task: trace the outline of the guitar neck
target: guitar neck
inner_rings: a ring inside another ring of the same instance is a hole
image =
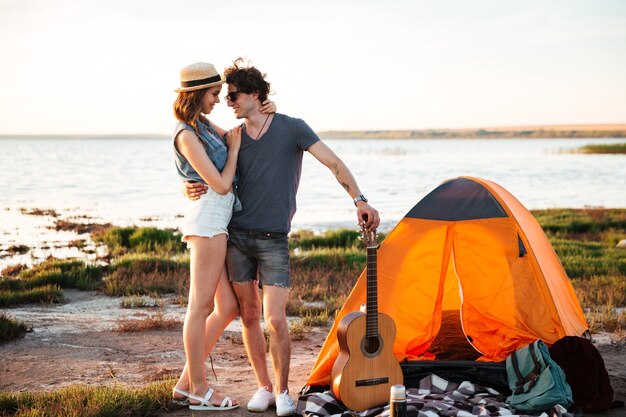
[[[377,337],[379,333],[378,330],[378,317],[377,294],[377,246],[369,247],[368,245],[367,250],[367,287],[366,296],[367,300],[366,307],[366,337]]]

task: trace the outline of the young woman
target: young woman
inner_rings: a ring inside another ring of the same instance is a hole
[[[179,93],[174,104],[174,114],[179,122],[173,134],[173,141],[177,171],[183,181],[204,182],[208,187],[207,193],[192,202],[192,206],[185,216],[182,227],[183,239],[190,250],[190,284],[188,305],[183,328],[183,339],[187,362],[173,393],[174,400],[187,401],[191,410],[229,410],[239,406],[238,402],[210,388],[206,379],[205,359],[226,327],[238,314],[238,304],[225,269],[225,258],[228,233],[227,229],[233,210],[242,209],[233,189],[233,183],[236,179],[236,164],[241,141],[241,126],[226,131],[211,123],[206,117],[220,101],[219,96],[225,79],[210,63],[196,63],[182,69],[180,75],[181,87],[174,90]],[[262,110],[271,113],[275,111],[274,103],[270,102]]]

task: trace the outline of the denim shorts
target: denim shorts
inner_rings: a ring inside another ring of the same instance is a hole
[[[234,196],[232,192],[223,195],[216,193],[210,186],[205,194],[201,195],[198,200],[192,201],[191,206],[187,211],[181,224],[182,240],[186,242],[189,236],[213,237],[219,234],[224,234],[228,235],[227,227],[232,215]]]
[[[230,228],[229,233],[226,261],[230,280],[234,283],[245,283],[258,280],[260,285],[275,286],[290,288],[290,270],[288,240],[287,233],[272,233],[242,230]]]

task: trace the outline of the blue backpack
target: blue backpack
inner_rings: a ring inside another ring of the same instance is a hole
[[[540,339],[531,344],[514,352],[506,358],[507,376],[512,395],[507,398],[506,402],[517,410],[526,412],[545,411],[558,404],[566,408],[572,406],[572,391],[566,380],[565,374],[558,364],[551,359],[547,346]]]

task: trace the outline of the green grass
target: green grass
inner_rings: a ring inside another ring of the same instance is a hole
[[[306,312],[302,317],[301,321],[304,326],[311,327],[323,327],[329,325],[332,317],[330,312],[326,309],[318,312]]]
[[[289,245],[291,250],[297,248],[301,250],[308,250],[318,248],[363,248],[364,246],[360,239],[361,235],[359,231],[351,229],[336,229],[332,230],[328,230],[318,235],[309,230],[301,230],[291,233]],[[378,233],[378,241],[382,242],[386,235],[383,233]]]
[[[105,294],[113,296],[120,296],[160,294],[170,293],[187,294],[189,282],[189,262],[188,257],[174,258],[144,254],[128,254],[115,259],[110,268],[110,274],[105,278],[104,289]]]
[[[557,253],[568,275],[571,279],[582,278],[588,278],[596,276],[619,276],[626,277],[626,251],[622,249],[600,242],[590,242],[580,241],[559,237],[552,236],[550,240],[553,247]]]
[[[53,303],[59,303],[64,302],[63,293],[60,287],[56,285],[46,285],[37,288],[17,290],[0,290],[0,307],[4,308],[23,304],[34,303],[44,303],[48,304]]]
[[[25,333],[31,330],[30,328],[23,323],[18,321],[4,313],[0,313],[0,344],[22,337]]]
[[[563,209],[533,210],[532,213],[547,234],[561,234],[574,240],[598,240],[598,234],[602,232],[608,232],[612,230],[620,230],[623,237],[626,227],[626,209],[617,209],[591,208],[589,209]],[[613,242],[617,243],[618,239]],[[617,239],[616,235],[613,239]]]
[[[546,233],[552,245],[560,259],[568,275],[575,283],[577,279],[588,279],[593,277],[616,278],[622,281],[626,281],[626,250],[615,247],[618,242],[626,237],[626,209],[599,209],[565,209],[537,210],[532,212]]]
[[[338,229],[336,230],[330,230],[318,235],[309,230],[302,230],[292,233],[290,237],[290,249],[299,248],[302,250],[308,250],[314,248],[319,248],[323,247],[334,248],[340,247],[343,248],[350,247],[360,244],[359,238],[360,234],[358,231],[349,229]]]
[[[165,306],[162,300],[157,299],[146,296],[134,295],[130,295],[132,296],[124,297],[120,303],[121,308],[127,308],[131,309],[136,308],[159,308]]]
[[[0,279],[0,307],[6,307],[20,304],[41,302],[46,303],[63,302],[62,289],[92,290],[102,286],[103,268],[99,266],[87,265],[83,261],[70,259],[64,260],[53,259],[37,265],[30,269],[21,269],[16,277]]]
[[[316,268],[321,268],[338,272],[345,270],[347,268],[353,268],[362,269],[365,265],[366,256],[365,249],[352,247],[346,248],[331,248],[325,247],[318,249],[316,248],[311,250],[298,252],[298,254],[293,256],[291,260],[292,265],[300,268],[312,270]]]
[[[119,386],[108,387],[72,386],[55,391],[34,393],[26,392],[22,393],[0,392],[0,416],[29,417],[39,416],[54,417],[112,417],[155,416],[176,408],[170,403],[172,381],[161,381],[139,388],[127,388]]]
[[[23,284],[24,288],[33,288],[50,284],[57,285],[62,288],[67,289],[92,290],[101,285],[103,274],[103,267],[95,265],[88,265],[81,260],[66,259],[62,260],[53,259],[34,266],[33,268],[22,271],[19,275],[19,279]]]
[[[114,226],[103,230],[92,233],[91,237],[95,242],[104,244],[108,247],[110,252],[115,256],[121,255],[127,253],[140,253],[175,254],[185,252],[186,248],[185,244],[181,240],[181,234],[175,230],[167,229],[160,229],[152,227],[118,227]]]
[[[595,154],[626,154],[626,143],[619,143],[617,144],[594,144],[586,145],[578,149],[581,153]]]

